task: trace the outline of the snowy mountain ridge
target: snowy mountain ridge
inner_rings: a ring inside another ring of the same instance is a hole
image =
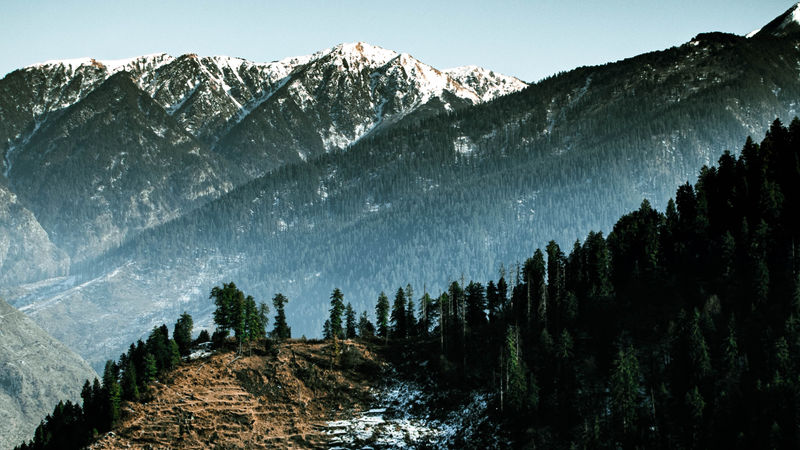
[[[146,92],[182,124],[186,130],[199,139],[211,143],[218,142],[220,136],[267,100],[279,89],[289,82],[292,74],[314,65],[318,71],[324,71],[329,63],[333,69],[344,73],[366,69],[384,76],[399,76],[398,71],[411,80],[404,87],[420,91],[418,99],[399,112],[404,115],[432,98],[441,98],[446,91],[472,104],[483,102],[523,89],[527,84],[513,77],[502,75],[474,66],[440,71],[415,59],[410,55],[359,42],[341,44],[309,55],[290,57],[267,63],[252,62],[241,58],[222,56],[201,57],[195,54],[187,54],[176,57],[163,53],[159,53],[115,60],[100,60],[89,57],[47,61],[22,68],[27,73],[38,72],[59,81],[49,86],[51,92],[43,96],[42,103],[35,111],[41,117],[54,110],[65,108],[77,102],[102,81],[119,72],[128,71],[137,85]],[[328,138],[330,148],[348,145],[363,133],[346,133],[337,131],[337,138]],[[306,93],[294,89],[299,104],[307,104]],[[369,130],[368,123],[361,127]],[[395,92],[398,97],[405,93]]]
[[[800,2],[794,5],[785,12],[770,22],[762,28],[755,30],[745,36],[748,38],[769,36],[776,37],[781,37],[800,32]]]

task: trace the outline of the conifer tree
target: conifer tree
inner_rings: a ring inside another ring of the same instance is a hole
[[[331,307],[330,312],[330,332],[332,337],[336,339],[340,339],[344,338],[344,333],[342,319],[342,314],[344,313],[345,307],[343,301],[343,293],[337,288],[331,293],[330,302]]]
[[[392,325],[391,332],[393,339],[401,339],[407,337],[406,322],[407,318],[405,301],[406,303],[406,297],[402,288],[398,288],[392,307],[391,316],[391,323]]]
[[[191,315],[190,315],[184,311],[175,324],[173,333],[173,337],[178,345],[179,350],[181,355],[185,356],[189,354],[192,342],[192,335],[193,321]]]
[[[279,339],[279,340],[291,338],[291,330],[286,321],[285,309],[284,305],[289,301],[282,293],[277,293],[273,298],[273,305],[276,311],[273,330],[270,335],[275,339]]]
[[[619,349],[613,366],[613,370],[610,379],[610,402],[614,433],[618,442],[631,446],[631,441],[638,430],[638,418],[640,401],[639,394],[641,390],[639,381],[641,377],[638,361],[632,346],[626,346]]]
[[[379,295],[376,306],[376,327],[378,336],[382,337],[386,340],[389,336],[389,311],[390,307],[388,299],[383,291]]]
[[[333,338],[333,334],[331,328],[331,324],[330,319],[326,319],[326,320],[323,325],[323,339],[328,340],[332,339]]]
[[[375,327],[369,320],[367,312],[363,311],[359,319],[358,326],[358,336],[364,339],[372,338],[375,334]]]
[[[131,360],[124,369],[121,382],[122,396],[125,400],[133,401],[135,402],[139,400],[139,393],[137,381],[136,370]]]
[[[357,336],[356,329],[357,324],[355,312],[352,307],[351,303],[348,302],[345,309],[345,337],[348,339],[353,339]]]

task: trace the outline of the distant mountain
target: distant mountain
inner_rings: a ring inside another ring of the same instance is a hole
[[[361,43],[345,44],[310,55],[262,64],[229,57],[173,56],[158,54],[116,61],[101,61],[89,58],[44,62],[13,72],[0,81],[0,148],[3,172],[7,182],[42,223],[52,240],[77,262],[117,246],[144,229],[171,220],[242,183],[282,165],[302,161],[333,150],[341,150],[362,137],[410,115],[425,116],[476,104],[525,88],[525,82],[478,68],[457,70],[460,81],[406,55]]]
[[[440,71],[409,56],[359,42],[352,44],[343,44],[311,56],[308,63],[297,67],[278,89],[256,107],[221,140],[216,148],[243,166],[248,175],[259,175],[270,169],[288,163],[304,161],[334,149],[343,149],[367,135],[410,116],[423,117],[474,105],[523,89],[527,85],[516,78],[495,74],[480,68],[460,69],[454,72]]]
[[[79,356],[51,337],[26,316],[0,298],[0,449],[9,449],[31,438],[37,425],[50,412],[59,401],[79,401],[81,388],[85,380],[93,380],[97,375]]]

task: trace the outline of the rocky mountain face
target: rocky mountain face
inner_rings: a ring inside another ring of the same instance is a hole
[[[65,275],[69,268],[69,259],[66,254],[51,242],[48,235],[30,211],[20,204],[16,195],[12,193],[0,183],[0,285],[9,285],[30,282]]]
[[[54,407],[59,401],[79,401],[81,388],[85,380],[92,380],[97,376],[87,363],[65,346],[51,337],[25,315],[0,299],[0,449],[10,449],[31,437],[37,425]]]
[[[384,128],[411,115],[421,116],[445,112],[480,103],[524,88],[526,84],[515,78],[499,75],[477,68],[473,77],[463,76],[457,78],[423,63],[410,56],[361,43],[343,44],[311,56],[308,63],[297,68],[268,99],[264,99],[215,146],[235,161],[251,176],[261,175],[267,170],[289,163],[304,161],[324,153],[344,148],[374,131]]]

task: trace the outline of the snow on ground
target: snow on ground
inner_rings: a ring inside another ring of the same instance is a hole
[[[197,345],[193,348],[191,353],[187,357],[188,360],[194,360],[208,357],[215,353],[211,349],[211,342],[206,342]]]
[[[458,438],[470,440],[477,436],[478,428],[486,423],[489,404],[489,395],[484,393],[473,393],[466,402],[450,411],[434,411],[429,404],[431,400],[430,388],[426,389],[418,383],[400,380],[392,374],[385,376],[389,381],[386,386],[375,390],[375,407],[365,411],[355,413],[350,419],[326,422],[326,433],[331,436],[330,444],[335,448],[449,448],[454,446]],[[504,445],[498,437],[500,433],[494,433],[495,440],[484,434],[479,435],[482,441],[495,441],[496,447]]]

